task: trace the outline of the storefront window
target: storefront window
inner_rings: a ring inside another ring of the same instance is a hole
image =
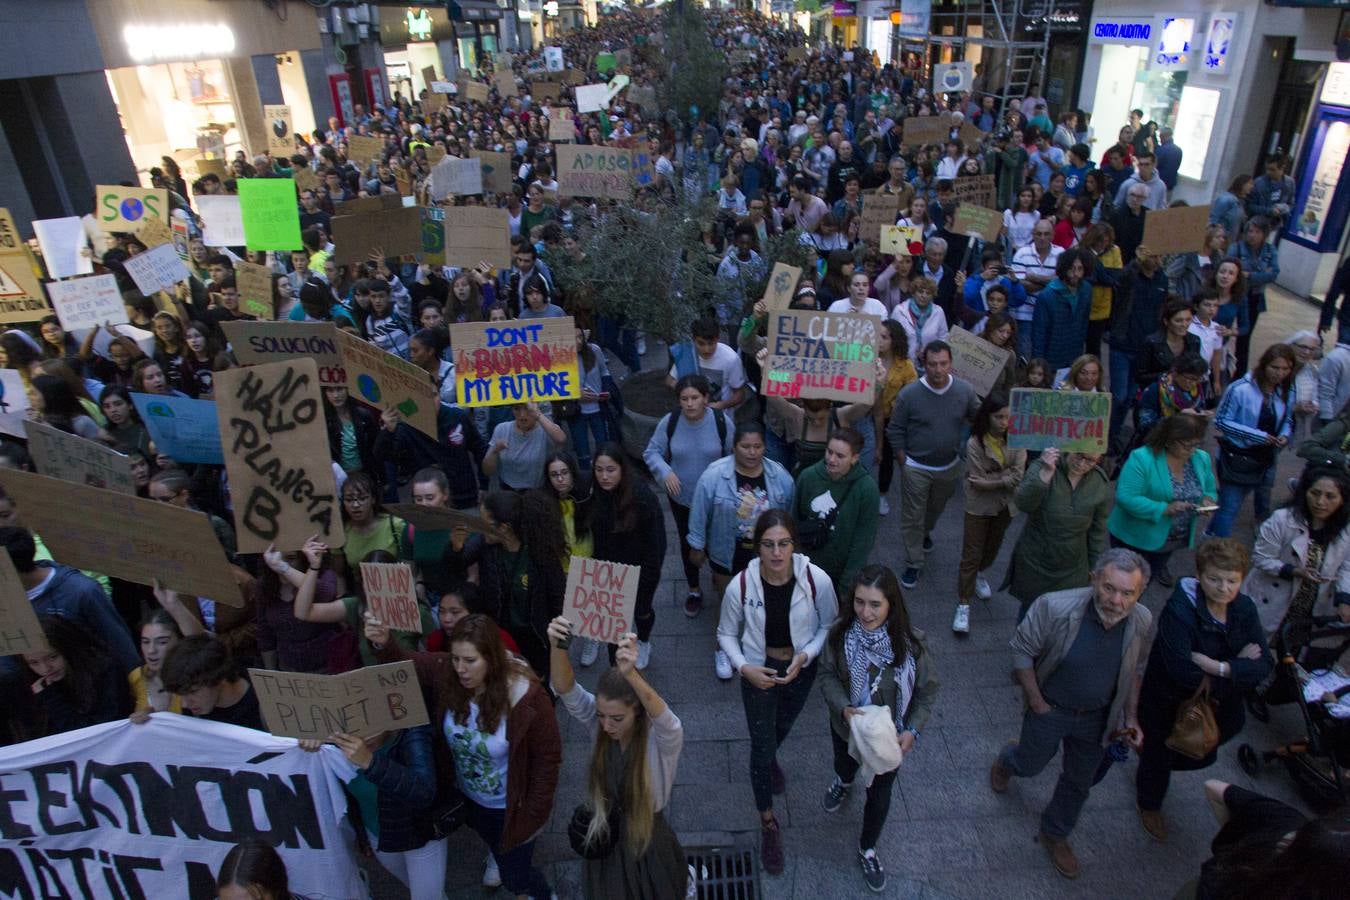
[[[1167,71],[1151,68],[1138,72],[1131,100],[1131,109],[1143,109],[1145,121],[1155,121],[1162,127],[1173,127],[1188,73],[1184,71]]]
[[[129,149],[138,169],[143,171],[160,164],[160,158],[166,154],[183,163],[205,156],[228,159],[243,146],[228,75],[219,60],[197,60],[108,70],[107,79],[121,116]]]
[[[1203,179],[1203,171],[1220,97],[1220,91],[1187,85],[1182,88],[1180,101],[1177,111],[1174,141],[1183,152],[1182,161],[1179,172],[1181,176],[1198,180]]]

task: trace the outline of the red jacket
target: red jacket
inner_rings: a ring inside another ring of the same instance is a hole
[[[527,841],[547,824],[552,813],[562,757],[561,739],[552,704],[546,692],[522,663],[521,672],[511,683],[511,706],[506,723],[506,738],[508,745],[507,799],[501,849],[506,852]],[[408,651],[392,641],[376,653],[382,663],[408,659],[414,662],[420,684],[434,694],[434,709],[431,715],[431,725],[437,736],[434,747],[438,786],[443,788],[454,783],[455,774],[453,758],[444,735],[443,724],[448,713],[448,698],[443,686],[455,677],[449,654]]]

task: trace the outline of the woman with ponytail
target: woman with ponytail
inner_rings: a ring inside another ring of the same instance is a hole
[[[552,685],[570,715],[587,727],[598,724],[587,775],[586,800],[573,817],[568,831],[575,849],[585,857],[583,880],[587,898],[626,897],[641,900],[680,900],[685,897],[688,874],[684,852],[662,813],[669,801],[683,742],[682,723],[637,669],[637,635],[625,634],[616,652],[615,667],[603,672],[594,695],[576,683],[567,648],[572,628],[564,617],[556,617],[549,625]]]

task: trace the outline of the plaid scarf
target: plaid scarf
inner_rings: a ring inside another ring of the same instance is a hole
[[[871,705],[873,696],[880,687],[880,673],[875,681],[869,683],[868,672],[870,667],[875,667],[879,672],[894,663],[894,654],[888,630],[883,627],[868,632],[856,618],[844,636],[844,649],[850,677],[850,696],[855,707]],[[903,717],[912,695],[916,676],[914,657],[912,651],[895,673],[897,700],[894,714],[897,728],[903,727]]]

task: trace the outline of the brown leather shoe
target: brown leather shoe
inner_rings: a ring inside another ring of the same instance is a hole
[[[1002,794],[1007,791],[1010,783],[1011,775],[1008,771],[1002,764],[999,758],[996,758],[991,767],[989,775],[990,788],[996,793]]]
[[[1080,867],[1077,859],[1067,840],[1053,837],[1041,831],[1038,838],[1047,851],[1056,870],[1065,878],[1074,879],[1080,875]]]
[[[1146,832],[1156,841],[1161,843],[1167,840],[1167,828],[1165,818],[1160,810],[1147,810],[1137,807],[1141,824]]]

